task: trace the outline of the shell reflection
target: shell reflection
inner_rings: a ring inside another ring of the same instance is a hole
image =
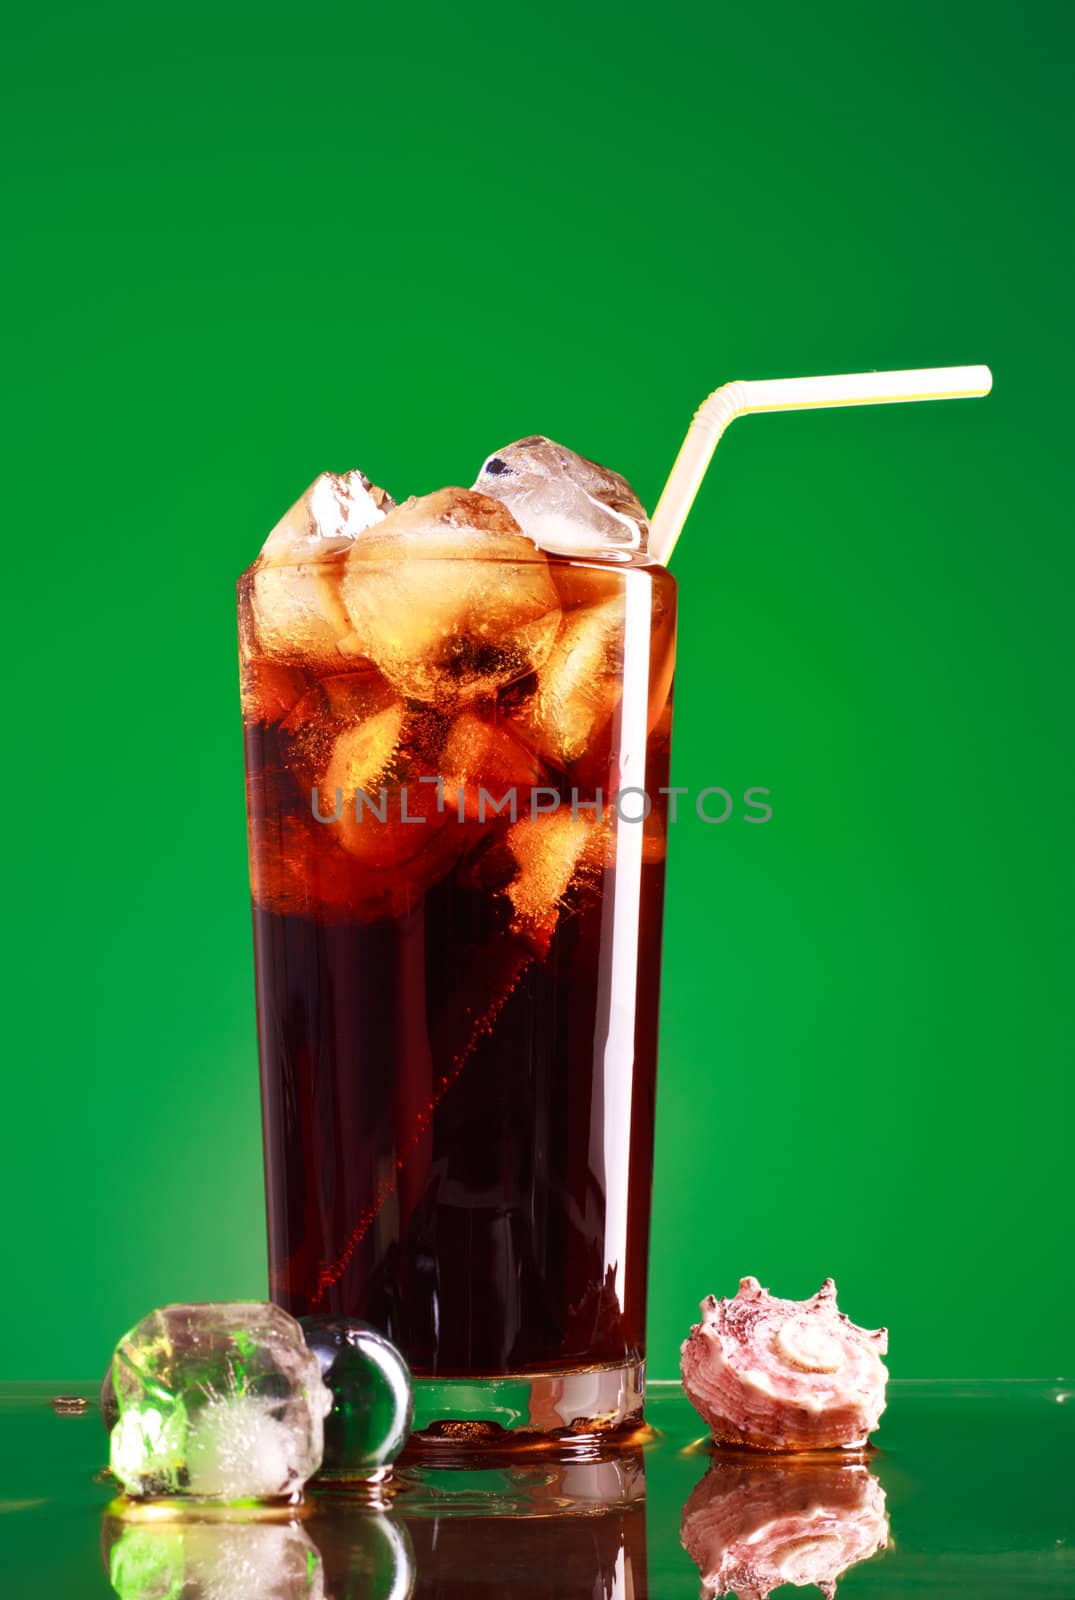
[[[779,1585],[815,1586],[831,1600],[839,1577],[886,1546],[889,1534],[885,1496],[878,1479],[862,1464],[837,1459],[749,1458],[737,1456],[718,1459],[695,1488],[682,1510],[681,1542],[700,1570],[705,1600],[735,1594],[742,1600],[763,1600]]]

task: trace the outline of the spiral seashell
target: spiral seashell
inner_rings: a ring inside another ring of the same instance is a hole
[[[880,1358],[887,1350],[887,1329],[871,1331],[856,1326],[837,1307],[834,1280],[827,1279],[813,1298],[801,1302],[775,1298],[752,1277],[744,1277],[734,1298],[718,1300],[710,1294],[701,1304],[702,1319],[682,1346],[681,1368],[685,1393],[720,1443],[776,1452],[864,1446],[884,1410],[887,1370]]]

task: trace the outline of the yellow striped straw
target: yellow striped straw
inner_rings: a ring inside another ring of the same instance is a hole
[[[652,518],[649,550],[658,562],[666,564],[676,544],[721,435],[736,417],[759,412],[977,397],[990,393],[993,375],[985,365],[839,375],[796,379],[729,382],[712,393],[696,412]]]

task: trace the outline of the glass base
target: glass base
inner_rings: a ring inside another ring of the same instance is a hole
[[[620,1448],[636,1439],[643,1424],[645,1365],[642,1360],[626,1364],[569,1370],[460,1378],[416,1378],[414,1428],[405,1453],[412,1459],[496,1453],[514,1455],[552,1448],[572,1454],[590,1454],[605,1447]]]

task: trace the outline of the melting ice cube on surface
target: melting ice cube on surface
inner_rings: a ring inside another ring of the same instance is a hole
[[[148,1314],[120,1342],[113,1357],[112,1376],[119,1416],[111,1435],[111,1468],[130,1495],[137,1497],[175,1496],[222,1502],[251,1498],[295,1498],[322,1461],[324,1420],[333,1402],[315,1357],[306,1346],[299,1325],[285,1311],[268,1303],[176,1304]]]
[[[498,450],[485,461],[475,485],[477,491],[504,502],[522,529],[544,549],[559,553],[583,555],[646,550],[649,530],[644,509],[626,478],[542,436],[532,436]]]

